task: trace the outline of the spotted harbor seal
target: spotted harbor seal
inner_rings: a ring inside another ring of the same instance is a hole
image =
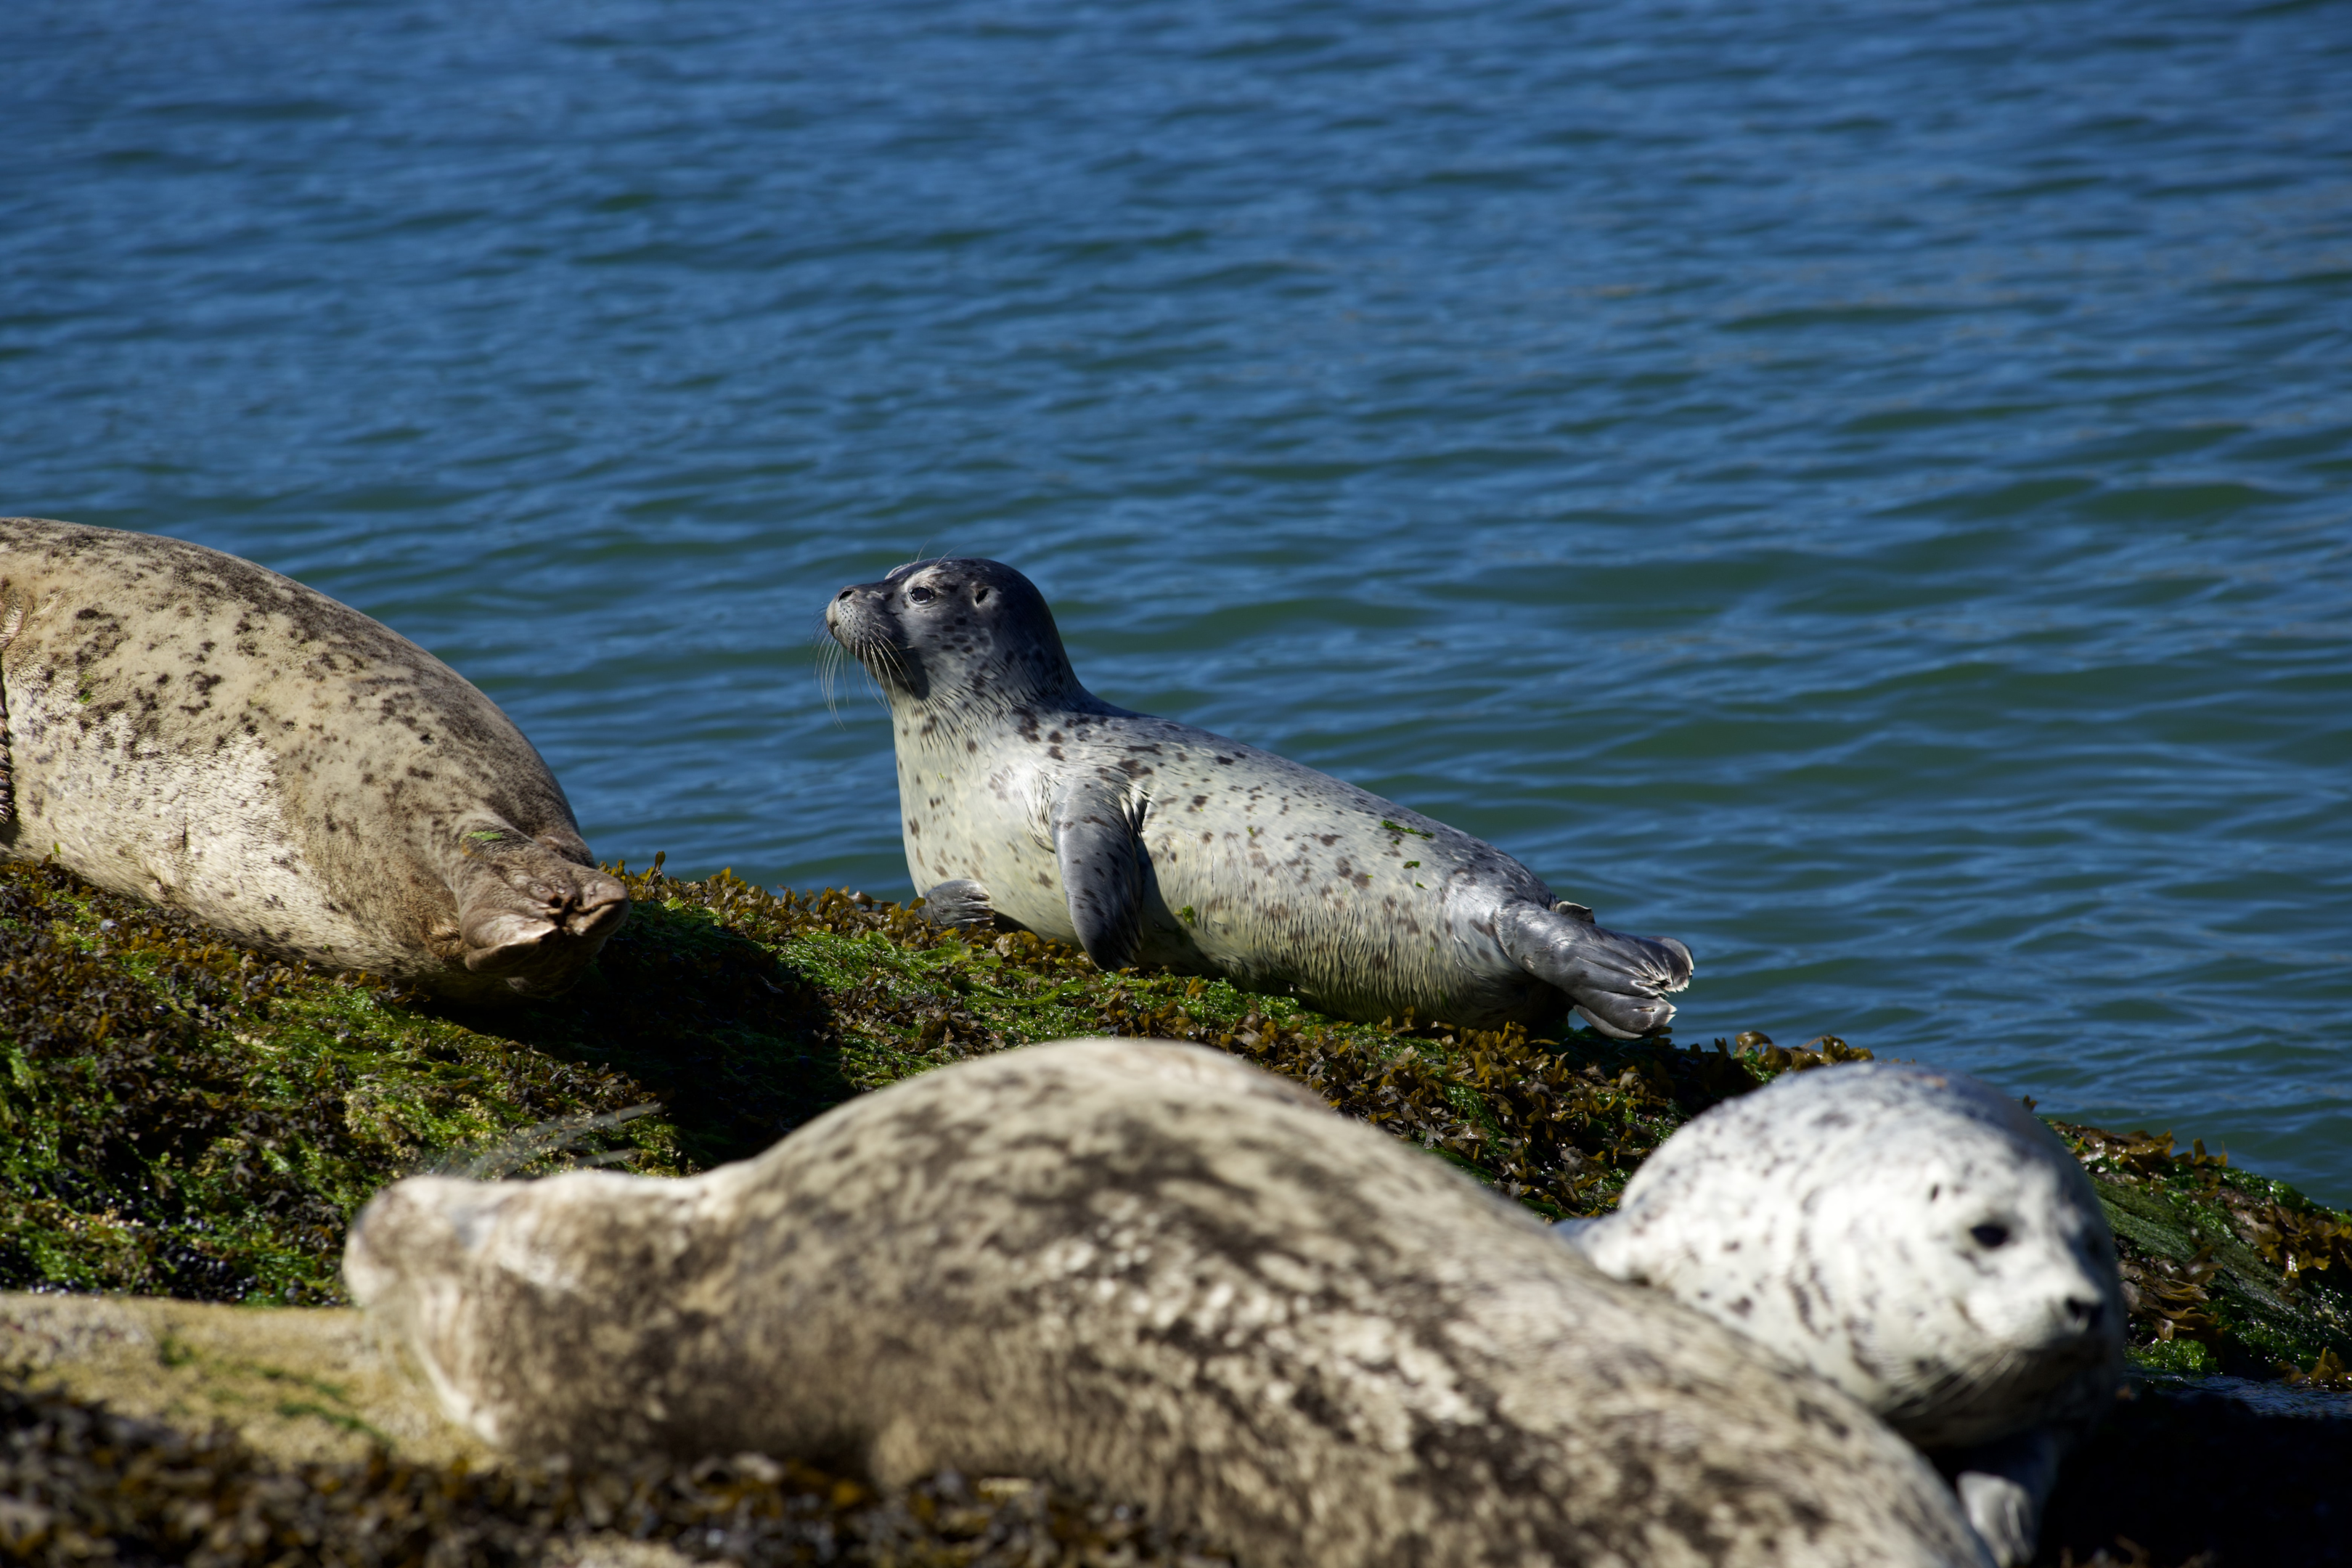
[[[1570,1242],[1609,1275],[1659,1289],[1837,1384],[1930,1454],[1954,1479],[1973,1521],[2004,1563],[2028,1560],[2059,1458],[2112,1401],[2123,1370],[2125,1312],[2112,1237],[2087,1176],[2048,1129],[1993,1087],[1961,1074],[1905,1064],[1871,1062],[1788,1074],[1758,1092],[1716,1106],[1675,1132],[1635,1173],[1612,1216],[1562,1226]]]
[[[362,614],[249,562],[174,539],[32,519],[0,519],[0,698],[6,731],[0,778],[0,850],[17,859],[50,857],[101,887],[176,908],[265,949],[414,982],[462,1000],[550,994],[569,984],[626,917],[626,889],[597,868],[558,784],[530,743],[487,697],[431,655]]]
[[[1984,1561],[1948,1490],[1913,1449],[1825,1383],[1767,1365],[1719,1325],[1599,1274],[1527,1215],[1436,1160],[1329,1111],[1296,1087],[1211,1049],[1160,1042],[1086,1040],[1021,1048],[940,1069],[837,1107],[754,1160],[668,1181],[586,1171],[525,1184],[414,1177],[379,1194],[352,1228],[344,1276],[355,1298],[415,1352],[450,1411],[493,1445],[524,1455],[629,1458],[752,1450],[849,1467],[893,1487],[940,1468],[1040,1476],[1207,1533],[1255,1564],[1959,1564]]]
[[[1485,842],[1309,768],[1204,731],[1112,707],[1079,685],[1045,600],[1023,574],[996,562],[921,561],[838,594],[827,610],[827,628],[880,682],[893,713],[906,851],[913,881],[944,924],[977,924],[997,915],[1048,937],[1076,942],[1105,970],[1142,963],[1227,977],[1250,989],[1295,991],[1321,1009],[1366,1021],[1412,1014],[1475,1026],[1556,1023],[1569,1005],[1602,1032],[1623,1038],[1664,1028],[1675,1009],[1662,997],[1688,983],[1693,961],[1680,942],[1624,936],[1594,924],[1590,910],[1562,901],[1526,867]]]

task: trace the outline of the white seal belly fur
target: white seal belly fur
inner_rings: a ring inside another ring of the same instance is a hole
[[[2125,1310],[2112,1237],[2088,1178],[2057,1138],[2013,1100],[1966,1075],[1906,1064],[1869,1062],[1788,1074],[1759,1091],[1715,1107],[1676,1131],[1635,1172],[1612,1215],[1559,1227],[1575,1247],[1611,1276],[1654,1288],[1754,1338],[1777,1357],[1824,1375],[1932,1455],[1955,1479],[1973,1521],[2005,1563],[2027,1560],[2060,1454],[2111,1402],[2122,1374]]]
[[[673,1181],[587,1172],[517,1184],[415,1177],[381,1193],[352,1226],[344,1273],[356,1300],[420,1354],[451,1408],[488,1441],[520,1453],[604,1458],[758,1451],[852,1466],[895,1486],[940,1468],[1040,1476],[1207,1533],[1246,1563],[1339,1568],[1527,1564],[1889,1566],[1982,1563],[1981,1550],[1935,1471],[1888,1429],[1821,1380],[1769,1366],[1715,1322],[1595,1271],[1533,1219],[1436,1160],[1321,1107],[1294,1086],[1199,1047],[1101,1039],[1023,1048],[937,1070],[837,1107],[752,1161]]]
[[[937,560],[900,567],[881,582],[843,589],[827,610],[828,628],[880,681],[893,713],[905,847],[915,885],[947,923],[978,923],[994,915],[1081,947],[1106,970],[1142,962],[1228,977],[1255,990],[1292,989],[1324,1010],[1367,1021],[1413,1015],[1471,1026],[1550,1025],[1572,1004],[1594,1025],[1621,1038],[1664,1028],[1693,965],[1682,943],[1607,931],[1506,853],[1451,827],[1306,766],[1202,730],[1110,706],[1079,685],[1044,599],[1022,574],[993,561]]]

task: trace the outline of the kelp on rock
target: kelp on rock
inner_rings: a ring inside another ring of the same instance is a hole
[[[1076,1034],[1149,1036],[1199,1041],[1306,1084],[1337,1109],[1414,1142],[1549,1217],[1605,1211],[1639,1162],[1688,1117],[1786,1071],[1868,1056],[1828,1037],[1792,1051],[1755,1034],[1687,1048],[1570,1030],[1552,1039],[1409,1018],[1364,1026],[1199,976],[1097,971],[1080,952],[1028,934],[942,932],[910,909],[837,890],[770,893],[725,872],[692,882],[652,870],[627,872],[635,911],[580,986],[554,1001],[492,1011],[457,1008],[372,979],[278,962],[170,913],[92,889],[54,866],[0,864],[0,1289],[121,1289],[214,1300],[336,1301],[342,1226],[376,1188],[419,1169],[529,1174],[585,1163],[674,1174],[750,1155],[851,1095],[970,1055]],[[2092,1174],[2116,1229],[2132,1302],[2137,1358],[2154,1370],[2340,1380],[2352,1349],[2352,1218],[2164,1137],[2059,1126]]]

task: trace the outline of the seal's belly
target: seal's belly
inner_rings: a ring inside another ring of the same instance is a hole
[[[1461,1022],[1533,1018],[1552,1009],[1544,989],[1502,952],[1493,935],[1493,914],[1502,892],[1539,900],[1542,884],[1497,850],[1371,796],[1371,809],[1360,809],[1357,790],[1265,791],[1256,801],[1202,799],[1202,790],[1154,801],[1144,837],[1157,895],[1147,910],[1146,960],[1181,968],[1204,968],[1263,988],[1288,987],[1328,1011],[1357,1016],[1437,1016]]]
[[[1327,1010],[1360,1017],[1436,1016],[1461,1022],[1536,1021],[1557,1010],[1556,997],[1501,952],[1492,914],[1505,897],[1549,902],[1542,881],[1494,847],[1302,765],[1200,732],[1155,727],[1129,798],[1147,863],[1139,963],[1224,976],[1258,990],[1292,990]],[[985,774],[956,769],[952,756],[917,756],[900,765],[901,797],[909,872],[919,891],[955,879],[981,882],[998,914],[1054,940],[1076,942],[1052,834],[1053,801],[1073,778],[1103,777],[1103,748],[1069,746],[1066,756],[1024,756],[1019,749]]]
[[[995,912],[1052,940],[1076,942],[1051,833],[1051,782],[1030,769],[1003,769],[976,779],[929,767],[920,759],[899,767],[904,837],[910,878],[919,894],[946,880],[970,879],[987,887]]]
[[[240,934],[283,945],[300,943],[355,967],[383,969],[395,951],[334,901],[284,819],[278,761],[259,739],[239,733],[201,754],[159,743],[120,711],[91,721],[79,695],[35,669],[9,673],[5,683],[14,822],[10,855],[34,860],[52,855],[74,872],[112,890],[165,904]]]

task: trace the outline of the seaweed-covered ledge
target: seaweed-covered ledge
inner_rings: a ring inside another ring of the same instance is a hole
[[[724,872],[699,882],[664,877],[657,867],[625,876],[637,907],[584,983],[557,1002],[470,1012],[358,977],[281,963],[170,914],[93,889],[53,866],[0,863],[0,1289],[135,1291],[215,1301],[337,1302],[341,1226],[373,1190],[421,1168],[526,1173],[589,1162],[673,1174],[752,1154],[836,1102],[946,1061],[1034,1040],[1091,1033],[1156,1036],[1209,1043],[1308,1085],[1338,1109],[1415,1142],[1549,1216],[1605,1209],[1643,1157],[1687,1117],[1784,1071],[1861,1055],[1831,1039],[1795,1052],[1748,1037],[1686,1048],[1570,1031],[1553,1040],[1404,1021],[1366,1027],[1194,976],[1100,973],[1078,952],[1020,933],[968,941],[863,895],[768,893]],[[2138,1359],[2152,1371],[2343,1382],[2352,1357],[2352,1217],[2160,1135],[2057,1124],[2098,1184],[2123,1248]]]
[[[695,882],[662,875],[625,875],[636,910],[581,986],[558,1001],[490,1013],[455,1008],[371,979],[287,964],[47,866],[0,864],[0,1290],[134,1292],[205,1302],[334,1305],[343,1225],[376,1188],[418,1169],[528,1174],[586,1163],[673,1174],[749,1155],[849,1096],[969,1055],[1075,1034],[1148,1035],[1202,1041],[1304,1082],[1339,1109],[1412,1141],[1548,1216],[1606,1209],[1641,1159],[1685,1119],[1781,1072],[1864,1055],[1829,1038],[1793,1051],[1752,1036],[1685,1048],[1572,1031],[1549,1040],[1406,1019],[1368,1027],[1190,976],[1100,973],[1079,952],[1020,933],[969,940],[931,929],[912,910],[840,891],[771,894],[725,873]],[[2191,1446],[2182,1434],[2228,1429],[2245,1411],[2165,1394],[2221,1373],[2338,1407],[2352,1357],[2352,1218],[2168,1137],[2056,1123],[2097,1184],[2117,1232],[2132,1305],[2134,1357],[2152,1378],[2079,1466],[2110,1479],[2060,1493],[2049,1561],[2137,1539],[2173,1563],[2214,1542],[2214,1520],[2276,1519],[2284,1535],[2231,1538],[2238,1558],[2334,1538],[2284,1495],[2286,1453],[2333,1465],[2352,1452],[2352,1415],[2305,1422],[2286,1437]],[[468,1482],[376,1461],[326,1487],[444,1489],[488,1562],[544,1558],[556,1536],[511,1522],[545,1505],[533,1482]],[[26,1456],[100,1442],[101,1410],[16,1376],[5,1421]],[[1024,1531],[1099,1542],[1112,1519],[1095,1503],[1041,1493],[1013,1508]],[[2221,1467],[2260,1454],[2248,1501],[2162,1527],[2150,1510],[2217,1491]],[[265,1511],[310,1483],[234,1445],[216,1453]],[[822,1521],[846,1539],[949,1504],[916,1496]],[[700,1519],[691,1477],[669,1479],[668,1518]],[[140,1452],[228,1440],[141,1428]]]

